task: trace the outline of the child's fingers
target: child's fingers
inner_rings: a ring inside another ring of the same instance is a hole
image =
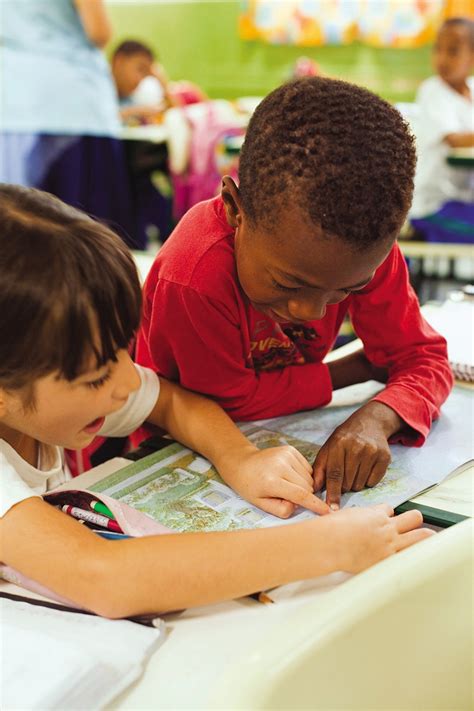
[[[397,530],[401,534],[407,532],[420,527],[423,523],[423,519],[422,515],[419,511],[415,510],[411,510],[396,516],[393,520]]]
[[[343,448],[336,448],[328,457],[325,474],[326,480],[326,501],[331,508],[339,508],[345,469],[345,453]]]
[[[287,468],[281,478],[296,485],[306,490],[311,493],[313,493],[313,482],[312,477],[308,476],[306,472],[300,473],[302,472],[292,468]]]
[[[289,444],[284,450],[279,452],[279,465],[282,466],[288,467],[297,472],[307,480],[308,484],[312,487],[313,483],[312,474],[312,467],[302,454]]]
[[[312,472],[313,470],[311,465],[305,457],[298,450],[294,448],[292,454],[293,452],[294,456],[305,472],[307,472],[312,478]]]
[[[373,487],[381,481],[385,474],[388,466],[390,462],[390,458],[387,456],[381,456],[375,464],[372,469],[366,481],[365,485],[369,487]]]
[[[409,547],[412,545],[417,543],[430,537],[436,532],[427,528],[419,528],[414,530],[409,531],[400,535],[397,544],[397,551],[400,551]]]
[[[372,504],[369,508],[380,511],[387,515],[387,516],[392,517],[394,516],[394,509],[389,504],[385,503],[381,503],[379,504]]]
[[[325,470],[327,459],[327,450],[323,447],[319,452],[313,464],[313,471],[314,491],[320,491],[324,488],[325,482]]]
[[[308,491],[299,486],[285,480],[281,480],[278,493],[281,497],[315,513],[320,514],[324,514],[329,513],[330,510],[327,504],[317,497],[310,491]]]
[[[261,509],[280,518],[289,518],[294,513],[296,506],[291,502],[283,499],[266,497],[255,502]]]

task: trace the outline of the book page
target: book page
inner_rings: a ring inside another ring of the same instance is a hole
[[[470,461],[455,472],[455,476],[450,476],[438,486],[416,498],[412,499],[414,503],[469,517],[473,517],[474,511],[474,504],[473,500],[474,488],[474,461]]]

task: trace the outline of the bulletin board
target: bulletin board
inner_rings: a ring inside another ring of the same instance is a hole
[[[446,0],[247,0],[242,3],[242,9],[239,19],[239,35],[242,40],[260,41],[270,44],[308,47],[330,45],[345,45],[358,41],[373,47],[416,48],[432,42],[440,23],[445,16]]]

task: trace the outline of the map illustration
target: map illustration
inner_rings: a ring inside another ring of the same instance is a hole
[[[317,515],[299,507],[290,519],[281,519],[265,512],[247,502],[226,485],[209,461],[174,441],[168,446],[118,471],[97,483],[91,490],[109,495],[147,514],[160,523],[174,530],[182,532],[201,531],[218,531],[265,527],[286,524],[313,518]],[[395,463],[390,466],[384,478],[375,488],[343,494],[340,506],[359,506],[385,502],[395,506],[427,487],[426,480],[404,472]],[[261,449],[288,444],[295,446],[312,464],[320,446],[289,434],[259,428],[254,425],[243,425],[242,430],[251,441]],[[320,492],[320,497],[324,498],[325,492]]]

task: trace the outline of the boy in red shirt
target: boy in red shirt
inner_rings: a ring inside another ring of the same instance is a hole
[[[420,447],[453,384],[444,340],[422,318],[416,296],[410,286],[405,262],[395,241],[411,203],[416,156],[413,140],[398,111],[365,89],[340,81],[316,77],[294,81],[275,90],[257,107],[249,125],[240,160],[239,187],[229,178],[224,178],[220,197],[194,206],[182,220],[157,257],[145,285],[143,321],[137,342],[136,360],[157,370],[159,374],[218,401],[235,420],[267,418],[326,405],[335,389],[376,377],[386,381],[386,388],[336,429],[321,449],[314,464],[314,490],[327,486],[327,503],[337,509],[341,492],[376,485],[382,478],[390,460],[389,440]],[[364,346],[363,351],[327,364],[323,363],[347,311]],[[245,495],[252,501],[251,485]]]

